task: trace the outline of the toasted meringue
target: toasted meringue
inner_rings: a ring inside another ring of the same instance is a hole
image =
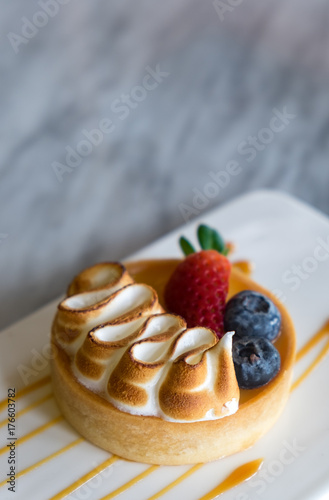
[[[71,369],[79,382],[105,399],[122,411],[138,415],[159,417],[171,421],[188,422],[223,418],[238,410],[239,391],[232,358],[232,333],[227,335],[219,342],[214,332],[206,328],[187,329],[184,319],[171,314],[164,314],[154,290],[148,285],[135,283],[123,266],[117,263],[104,263],[85,270],[73,280],[68,290],[69,297],[60,303],[53,327],[54,340],[64,349],[71,359]]]

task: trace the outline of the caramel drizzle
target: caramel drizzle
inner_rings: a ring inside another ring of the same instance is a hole
[[[243,465],[234,470],[228,477],[215,488],[201,498],[200,500],[212,500],[217,496],[231,488],[252,477],[259,469],[263,461],[261,458]],[[107,467],[120,458],[113,456],[88,473],[53,497],[51,500],[59,500],[63,498],[74,491]],[[329,335],[329,321],[327,321],[323,327],[300,349],[296,356],[296,363],[309,353],[321,340]],[[130,488],[138,482],[146,477],[160,467],[157,465],[153,465],[137,476],[109,494],[100,500],[109,500]],[[329,338],[317,356],[304,372],[292,385],[291,392],[297,388],[323,359],[329,352]],[[195,472],[201,468],[204,464],[197,464],[147,500],[156,500],[189,477]],[[19,473],[17,477],[21,476],[48,462],[52,459],[67,451],[84,440],[82,437],[33,465],[28,467]],[[16,444],[21,444],[61,421],[63,417],[59,416],[19,439]],[[50,382],[50,377],[48,376],[21,390],[17,395],[16,399],[25,395],[43,386]],[[46,396],[18,413],[22,414],[42,403],[51,396]],[[0,410],[7,406],[7,399],[0,402]],[[7,447],[0,448],[0,455],[7,451]],[[0,487],[6,484],[6,480],[0,483]]]
[[[84,438],[79,438],[66,446],[62,448],[50,455],[30,466],[24,469],[16,474],[16,479],[36,469],[51,460],[54,459],[79,444],[85,441]],[[0,487],[3,486],[7,483],[7,479],[3,480],[5,481],[0,482]]]
[[[323,338],[328,337],[327,341],[324,345],[319,353],[310,365],[306,368],[301,376],[293,383],[289,392],[293,392],[307,377],[319,364],[325,357],[329,352],[329,320],[324,325],[297,353],[295,362],[297,363],[311,351]]]
[[[16,400],[28,394],[33,391],[38,389],[51,382],[51,378],[49,375],[44,377],[36,382],[27,386],[16,394],[15,399]],[[8,402],[7,398],[6,398],[1,401],[0,402],[0,411],[4,410],[7,406]]]
[[[46,395],[43,397],[32,403],[23,409],[17,412],[16,415],[16,419],[21,416],[30,411],[36,407],[53,398],[53,393]],[[6,419],[2,421],[0,423],[0,428],[8,424],[8,419]]]
[[[263,463],[263,459],[257,459],[247,463],[237,468],[230,474],[226,478],[226,479],[208,493],[200,498],[199,500],[213,500],[219,495],[249,479],[255,475],[258,471]]]
[[[84,475],[79,479],[63,490],[54,496],[49,499],[52,500],[61,500],[69,495],[85,483],[91,479],[111,465],[120,458],[114,455],[108,459],[103,462],[98,466],[91,471]]]
[[[35,436],[41,433],[64,419],[65,418],[61,415],[51,420],[45,424],[36,429],[20,438],[16,441],[16,446],[17,446],[29,440]],[[8,451],[8,447],[6,446],[0,449],[0,455],[1,455]]]
[[[201,464],[197,464],[192,467],[187,471],[165,487],[158,492],[152,496],[147,499],[149,500],[156,500],[176,486],[182,482],[202,467],[205,465],[202,462]]]
[[[252,262],[247,260],[243,260],[239,261],[233,262],[233,266],[241,271],[248,276],[251,276],[253,272],[254,268],[254,266]]]
[[[160,467],[159,465],[155,465],[148,467],[145,471],[138,475],[134,478],[115,490],[109,494],[101,498],[100,500],[110,500],[114,498],[134,485],[143,479],[148,476]]]

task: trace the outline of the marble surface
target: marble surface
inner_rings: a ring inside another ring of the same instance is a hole
[[[72,276],[83,267],[103,259],[120,259],[194,216],[250,190],[272,188],[287,191],[329,214],[329,140],[329,50],[329,2],[325,0],[271,0],[262,4],[257,0],[225,0],[221,2],[190,0],[149,1],[18,0],[1,4],[1,67],[0,238],[0,329],[62,293]]]

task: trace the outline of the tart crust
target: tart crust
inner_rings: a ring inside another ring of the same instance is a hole
[[[152,464],[177,465],[207,462],[241,451],[251,446],[272,427],[281,414],[288,399],[295,356],[295,333],[292,321],[286,309],[273,295],[246,276],[241,270],[233,266],[231,275],[229,297],[245,289],[254,290],[267,295],[278,307],[282,316],[282,328],[281,333],[275,344],[281,354],[281,367],[277,376],[263,388],[246,391],[241,389],[239,410],[234,414],[217,420],[183,423],[167,421],[157,417],[133,415],[119,410],[107,401],[80,384],[71,371],[69,356],[52,341],[54,352],[52,359],[52,376],[54,393],[62,413],[77,431],[94,444],[125,459]],[[126,268],[135,281],[145,283],[155,288],[161,304],[163,293],[163,288],[173,270],[180,261],[176,259],[168,260],[150,260],[125,263]]]

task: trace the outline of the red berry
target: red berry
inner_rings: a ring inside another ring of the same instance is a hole
[[[185,319],[188,327],[202,326],[210,328],[215,331],[219,338],[224,335],[224,312],[229,284],[229,279],[231,268],[231,263],[226,257],[215,250],[204,250],[187,256],[177,267],[167,283],[165,290],[165,300],[168,310],[181,316]]]

